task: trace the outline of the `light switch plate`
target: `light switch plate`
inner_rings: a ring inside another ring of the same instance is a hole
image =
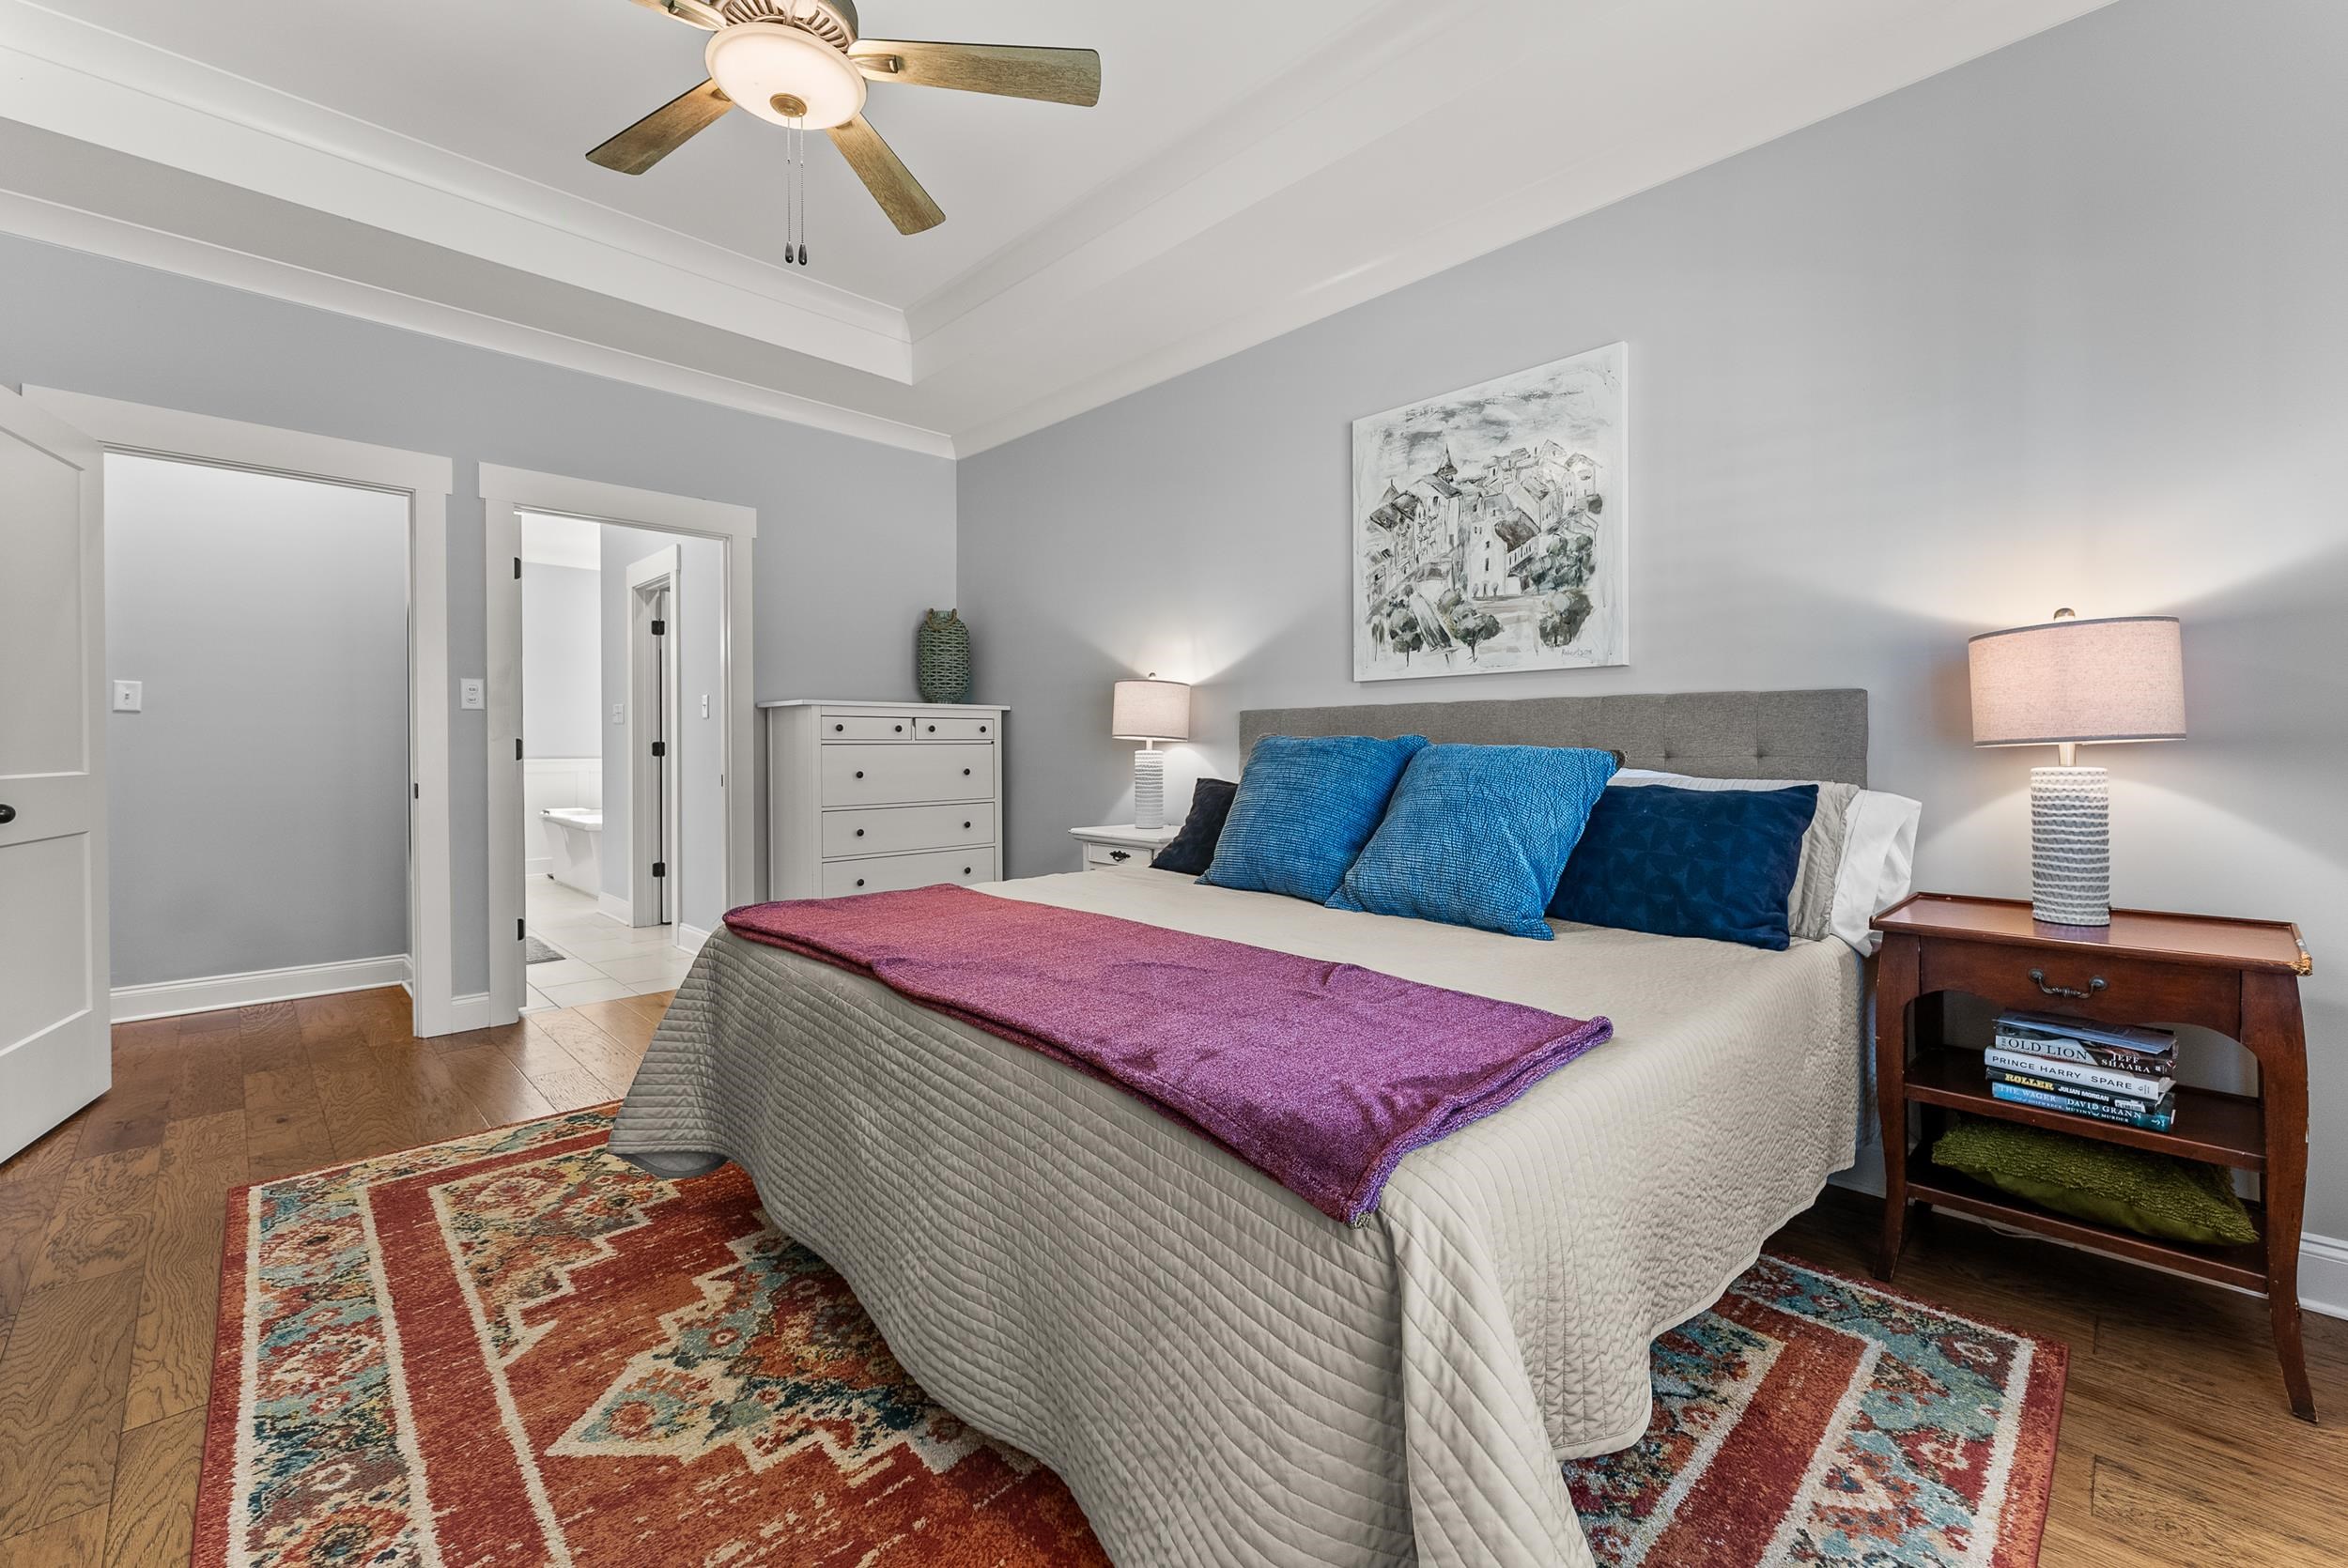
[[[623,704],[613,704],[611,710],[611,722],[615,725],[622,725],[625,721]]]
[[[112,684],[112,710],[118,713],[135,713],[143,711],[143,682],[135,680],[115,680]]]
[[[480,710],[485,708],[486,679],[478,677],[466,677],[459,680],[460,697],[460,707],[467,710]]]
[[[703,719],[707,719],[710,715],[710,696],[705,693],[701,695],[700,703],[700,716]]]

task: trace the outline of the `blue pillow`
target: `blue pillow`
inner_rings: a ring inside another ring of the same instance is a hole
[[[1710,938],[1781,951],[1788,946],[1787,900],[1800,863],[1802,839],[1816,808],[1817,787],[1802,785],[1771,791],[1697,791],[1661,786],[1623,787],[1604,792],[1549,904],[1549,915],[1562,920],[1670,935]]]
[[[1333,907],[1426,919],[1542,940],[1552,938],[1543,911],[1617,762],[1611,751],[1550,746],[1444,745],[1429,747],[1413,758],[1383,822],[1328,904]]]
[[[1390,795],[1412,757],[1429,745],[1423,736],[1395,738],[1265,736],[1248,759],[1203,883],[1236,889],[1279,893],[1325,903],[1377,827]]]

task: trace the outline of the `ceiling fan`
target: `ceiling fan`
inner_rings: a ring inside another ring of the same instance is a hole
[[[780,126],[826,131],[901,234],[918,233],[942,223],[946,215],[862,115],[870,82],[899,83],[1089,106],[1098,103],[1101,61],[1093,50],[861,38],[853,0],[634,0],[711,34],[704,52],[708,79],[587,153],[592,162],[626,174],[640,175],[737,105]]]

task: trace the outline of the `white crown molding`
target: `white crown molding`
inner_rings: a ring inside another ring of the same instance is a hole
[[[657,300],[672,314],[899,381],[910,378],[904,315],[888,305],[512,174],[23,0],[0,3],[0,78],[8,84],[8,116],[97,145],[618,298]]]
[[[931,455],[951,457],[954,444],[944,433],[475,312],[0,189],[0,231],[258,294],[728,407]]]

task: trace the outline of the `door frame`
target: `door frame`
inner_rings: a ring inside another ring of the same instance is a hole
[[[520,512],[529,512],[712,539],[721,544],[720,663],[720,787],[725,800],[725,904],[754,902],[761,891],[752,597],[756,508],[487,463],[480,465],[478,485],[485,503],[485,606],[487,618],[487,744],[485,749],[487,849],[489,1022],[509,1024],[517,1019],[526,986],[519,932],[523,914],[521,714]]]
[[[677,876],[649,877],[640,874],[657,851],[681,866],[681,796],[676,739],[681,681],[677,639],[657,648],[648,624],[665,594],[663,638],[681,638],[681,550],[671,545],[627,564],[626,571],[627,704],[625,729],[629,781],[629,925],[633,928],[681,923],[674,893]],[[657,795],[661,807],[657,814],[641,810],[641,803]],[[665,740],[664,754],[657,758],[650,754],[651,740]],[[657,727],[646,722],[647,708],[657,706],[661,719]]]
[[[458,697],[449,671],[447,504],[453,489],[453,462],[446,457],[43,387],[25,386],[23,397],[93,437],[104,452],[224,467],[399,494],[409,499],[409,958],[413,1035],[425,1038],[476,1026],[480,1001],[455,995],[451,749],[452,712]]]

